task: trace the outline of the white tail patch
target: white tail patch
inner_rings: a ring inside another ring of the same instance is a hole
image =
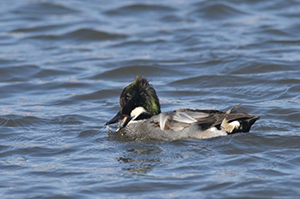
[[[225,118],[224,118],[221,124],[221,128],[225,130],[225,131],[229,133],[234,132],[232,131],[240,126],[240,123],[237,121],[235,121],[228,123],[228,120]]]
[[[137,107],[131,111],[130,115],[133,119],[132,120],[136,119],[137,117],[143,113],[147,112],[144,108],[140,106],[141,107]]]

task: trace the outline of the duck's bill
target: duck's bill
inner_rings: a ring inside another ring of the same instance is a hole
[[[106,125],[113,124],[119,122],[121,119],[122,121],[120,125],[119,128],[123,128],[124,127],[129,123],[132,118],[126,115],[123,115],[120,110],[112,119],[105,124]]]
[[[116,123],[120,121],[121,120],[123,120],[125,116],[119,111],[112,119],[105,124],[106,125],[108,125]]]
[[[126,126],[131,120],[132,118],[128,116],[124,116],[124,117],[120,126],[120,128],[122,128]]]

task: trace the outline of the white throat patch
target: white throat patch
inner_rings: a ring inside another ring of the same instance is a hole
[[[137,107],[131,111],[130,115],[133,119],[132,120],[136,119],[137,117],[143,113],[147,112],[144,108],[140,106],[141,107]]]

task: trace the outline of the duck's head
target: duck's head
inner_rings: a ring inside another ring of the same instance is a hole
[[[112,124],[122,120],[120,127],[121,128],[125,127],[131,120],[135,120],[146,119],[151,117],[160,113],[160,104],[155,89],[148,83],[147,79],[141,76],[136,76],[134,82],[125,87],[121,94],[120,99],[120,105],[121,109],[110,121],[105,124],[107,125]]]

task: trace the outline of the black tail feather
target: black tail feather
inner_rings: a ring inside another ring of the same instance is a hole
[[[234,130],[231,134],[235,133],[239,133],[243,132],[245,133],[250,131],[252,125],[259,119],[260,119],[260,116],[255,116],[251,117],[243,118],[237,120],[240,124],[240,126],[238,128],[234,129]]]

